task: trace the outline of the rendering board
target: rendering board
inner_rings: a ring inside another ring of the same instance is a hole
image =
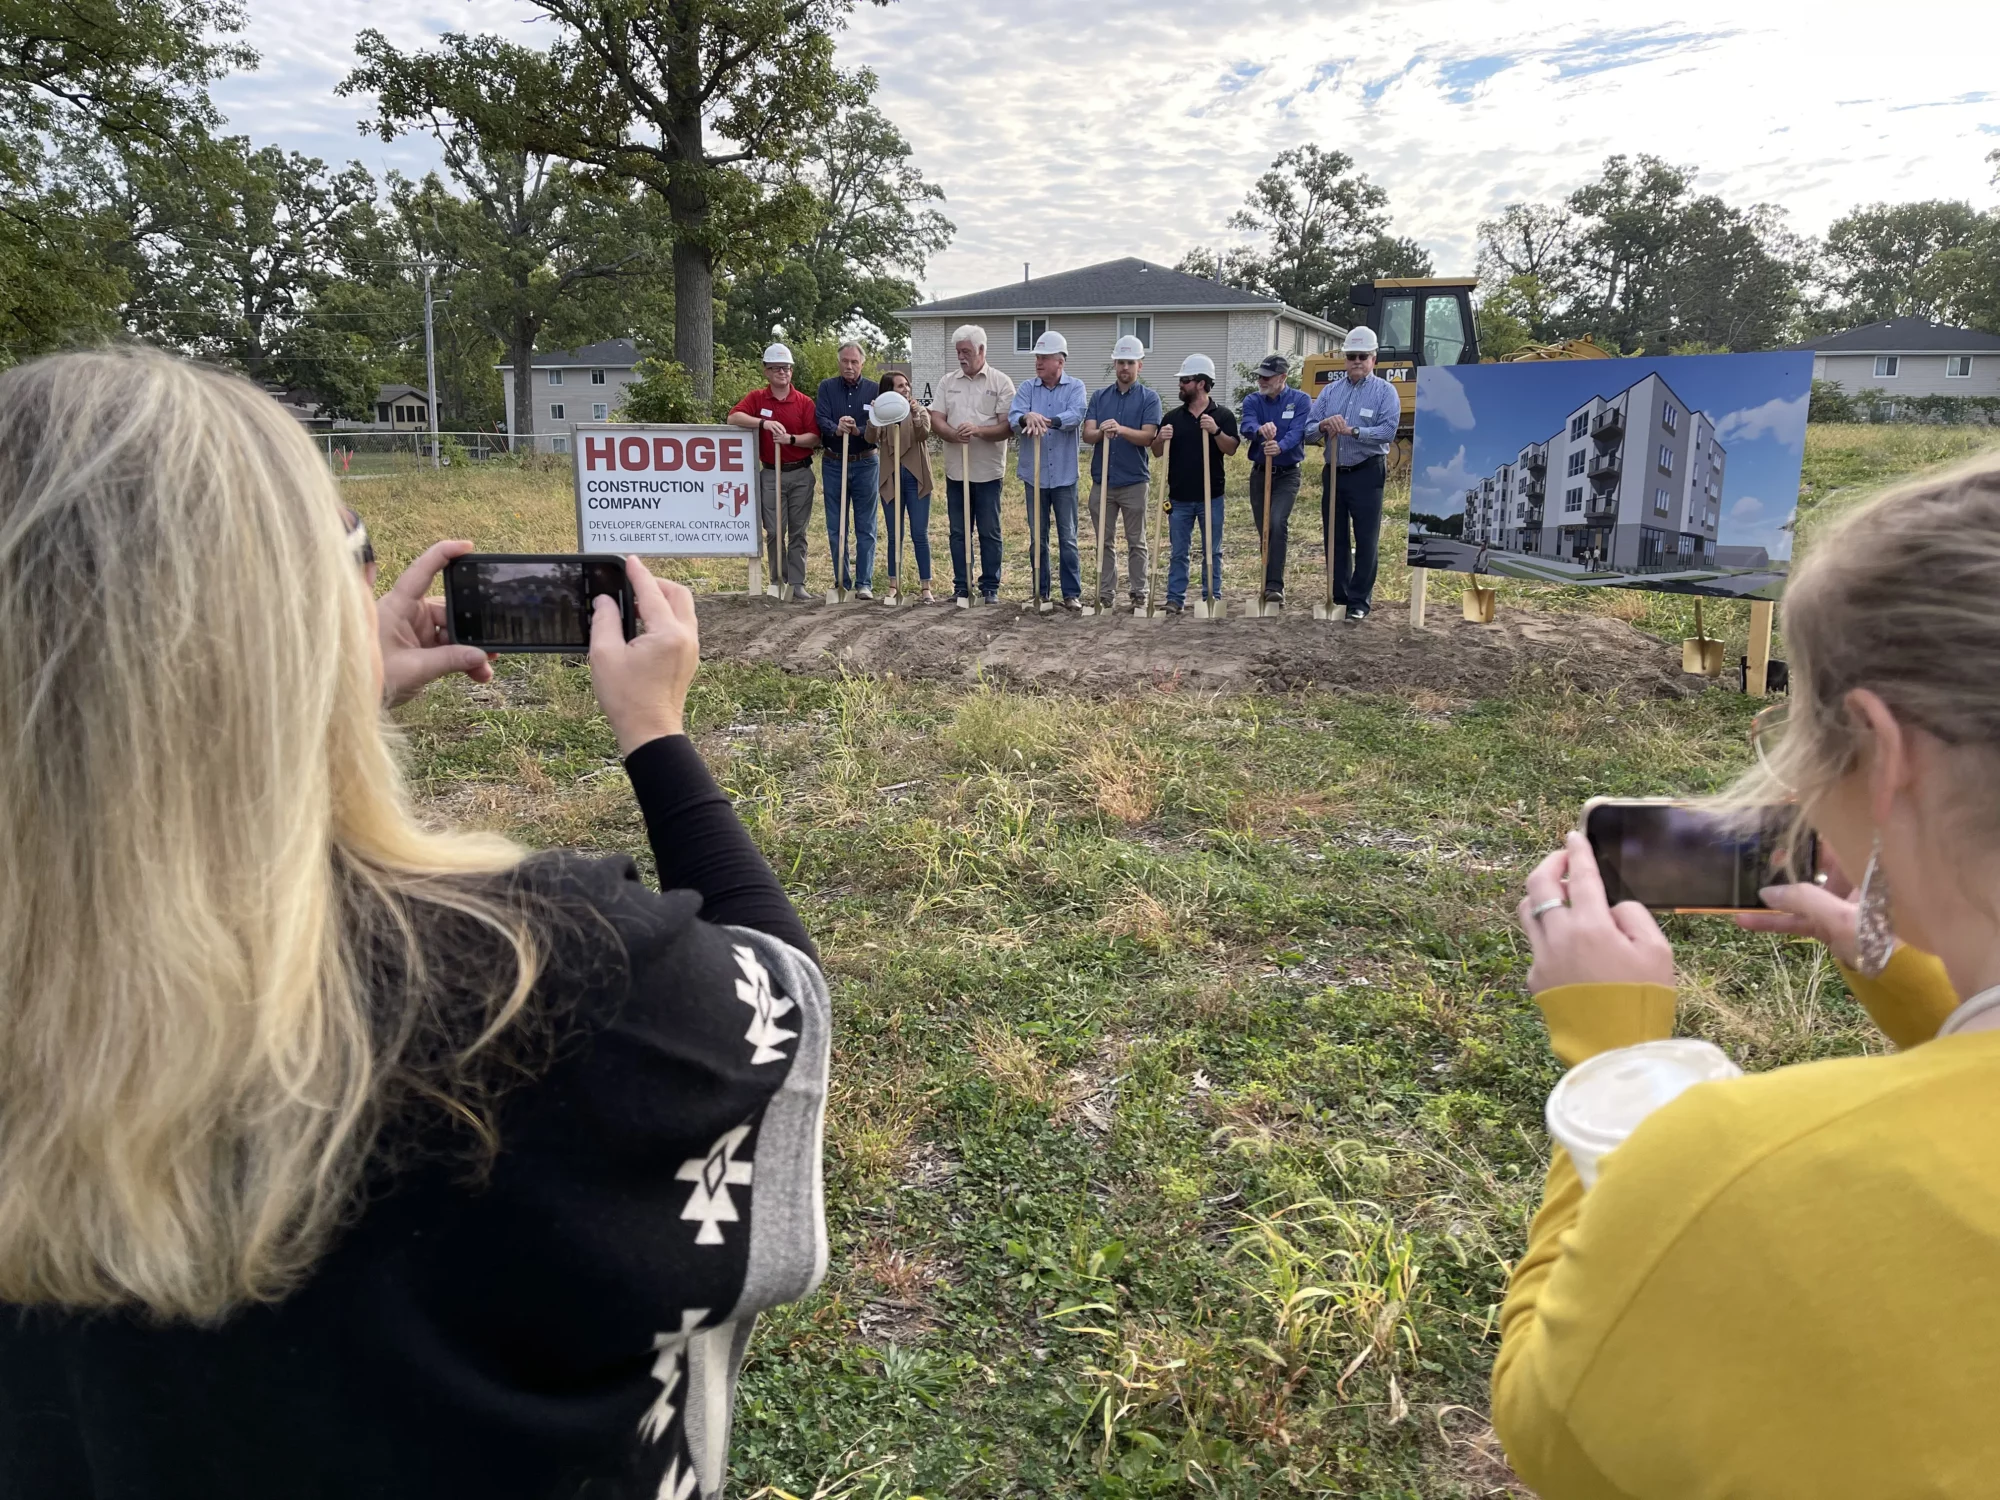
[[[1764,599],[1779,597],[1789,566],[1813,362],[1809,350],[1766,353],[1434,366],[1419,368],[1408,543],[1408,565],[1552,582]]]

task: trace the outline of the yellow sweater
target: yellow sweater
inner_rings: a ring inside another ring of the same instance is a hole
[[[2000,1030],[1935,1037],[1957,1000],[1935,958],[1903,948],[1879,980],[1847,979],[1887,1035],[1907,1050],[1893,1055],[1825,1061],[1698,1087],[1654,1115],[1606,1161],[1587,1197],[1565,1152],[1555,1150],[1540,1211],[1505,1298],[1493,1385],[1493,1423],[1518,1474],[1546,1500],[1745,1500],[2000,1496]],[[1565,986],[1539,996],[1559,1058],[1570,1065],[1598,1052],[1670,1034],[1674,994],[1660,985]]]

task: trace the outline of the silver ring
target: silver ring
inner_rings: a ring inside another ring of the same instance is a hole
[[[1530,919],[1539,920],[1546,912],[1563,907],[1567,904],[1562,898],[1550,898],[1531,908],[1529,915]]]

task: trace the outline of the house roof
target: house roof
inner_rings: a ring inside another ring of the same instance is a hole
[[[1946,325],[1909,315],[1877,322],[1805,342],[1798,347],[1824,353],[1851,353],[1860,354],[1987,351],[2000,353],[2000,335]]]
[[[634,339],[626,337],[606,340],[568,350],[536,351],[531,358],[531,368],[559,368],[582,367],[631,369],[641,361]],[[513,368],[511,361],[503,361],[495,367],[505,371]]]
[[[1128,257],[897,310],[895,316],[903,318],[974,314],[1217,311],[1242,310],[1289,314],[1324,330],[1338,331],[1338,326],[1290,307],[1279,300],[1132,257]]]
[[[392,402],[411,397],[427,402],[429,397],[422,388],[404,384],[379,385],[375,399],[377,403]]]

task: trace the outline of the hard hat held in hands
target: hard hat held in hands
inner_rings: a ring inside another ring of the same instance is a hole
[[[871,419],[876,426],[885,428],[897,425],[910,415],[910,405],[906,397],[896,391],[888,391],[880,394],[875,398],[870,408]]]

